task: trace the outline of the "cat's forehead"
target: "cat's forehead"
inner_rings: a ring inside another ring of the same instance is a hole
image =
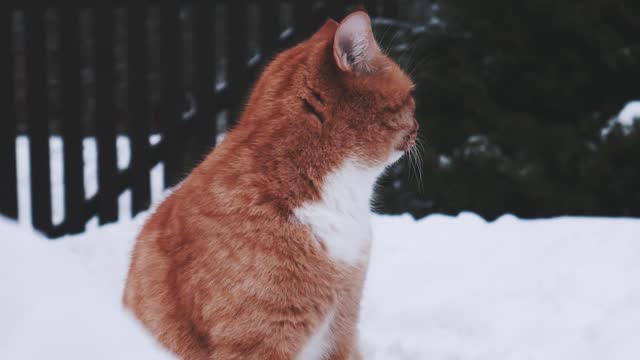
[[[376,85],[385,92],[394,93],[398,93],[399,96],[406,96],[407,94],[412,92],[414,86],[413,82],[407,74],[403,71],[399,65],[395,63],[391,58],[385,58],[384,70],[379,72],[378,76],[376,76]]]

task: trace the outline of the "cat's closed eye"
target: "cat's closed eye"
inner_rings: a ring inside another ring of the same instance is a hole
[[[324,117],[320,111],[319,112],[310,101],[304,98],[302,99],[303,103],[304,111],[310,114],[322,124],[323,122],[324,124]]]

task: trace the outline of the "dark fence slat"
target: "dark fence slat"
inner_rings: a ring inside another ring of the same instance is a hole
[[[308,37],[330,16],[339,21],[354,4],[362,4],[374,16],[397,17],[398,2],[386,0],[344,1],[328,0],[317,2],[288,1],[293,13],[293,32],[281,40],[281,0],[265,0],[258,2],[260,27],[258,38],[261,55],[260,62],[249,64],[249,0],[220,1],[198,0],[183,2],[172,0],[144,0],[134,2],[106,1],[88,5],[92,13],[89,25],[94,59],[95,99],[94,118],[98,157],[98,192],[90,200],[85,200],[82,149],[84,130],[83,108],[86,100],[82,83],[82,46],[81,3],[76,2],[51,7],[59,13],[61,82],[61,129],[64,145],[65,222],[59,227],[53,227],[52,220],[47,71],[47,35],[45,31],[45,7],[35,3],[19,4],[14,8],[25,13],[26,124],[30,141],[31,183],[31,204],[34,226],[51,236],[81,232],[91,215],[98,215],[101,225],[118,219],[118,195],[127,188],[132,188],[132,214],[148,209],[150,201],[150,169],[161,160],[165,165],[165,186],[175,185],[184,173],[216,143],[218,111],[228,110],[230,126],[235,122],[258,70],[278,51]],[[17,217],[16,165],[15,142],[17,123],[15,110],[14,57],[12,50],[12,11],[0,6],[0,43],[6,50],[0,53],[0,165],[4,171],[1,175],[0,213]],[[128,89],[126,104],[131,144],[131,165],[125,170],[118,170],[116,140],[119,120],[116,108],[116,33],[115,10],[123,7],[127,12],[126,68]],[[151,120],[147,21],[153,8],[160,10],[160,74],[161,93],[157,116],[163,136],[161,143],[151,147],[148,139]],[[196,112],[192,120],[183,120],[185,89],[182,27],[180,10],[190,8],[193,31],[193,98]],[[215,37],[216,10],[226,8],[227,57],[226,86],[216,92],[217,59]],[[189,146],[193,146],[190,159],[185,155]]]
[[[100,224],[117,221],[118,216],[118,196],[116,180],[117,170],[115,101],[114,96],[114,68],[115,64],[114,51],[114,9],[106,2],[100,2],[93,10],[93,20],[95,64],[95,94],[96,102],[95,109],[96,135],[98,154],[98,214]]]
[[[214,22],[214,11],[215,7],[213,3],[208,1],[198,1],[192,6],[194,20],[193,22],[195,57],[195,67],[196,79],[194,79],[194,91],[196,106],[196,117],[197,125],[195,155],[201,160],[215,143],[217,134],[216,117],[215,78],[215,72],[216,66],[215,61],[214,30],[213,26]]]
[[[378,2],[380,1],[376,0],[365,0],[364,2],[364,6],[368,13],[371,17],[374,17],[379,15]]]
[[[118,172],[118,173],[115,179],[115,186],[118,192],[121,193],[130,187],[132,174],[131,168],[130,167]],[[152,146],[150,150],[150,155],[149,170],[163,159],[164,155],[164,143],[162,142]],[[88,221],[98,213],[98,195],[95,195],[86,200],[84,217],[85,221]]]
[[[51,209],[50,166],[48,116],[47,81],[46,56],[44,22],[44,9],[40,7],[32,7],[25,10],[24,15],[25,50],[26,64],[26,104],[27,120],[30,150],[31,206],[33,227],[46,233],[52,229]]]
[[[0,170],[0,200],[0,214],[16,219],[18,215],[17,196],[16,146],[15,148],[17,122],[15,108],[14,78],[12,30],[12,11],[3,5],[0,9],[0,48],[4,50],[0,51]]]
[[[295,41],[298,42],[303,40],[309,36],[312,30],[312,9],[309,3],[303,2],[294,2],[294,8],[293,15],[294,17]]]
[[[64,158],[65,230],[69,233],[79,233],[85,230],[84,211],[85,195],[83,169],[84,165],[82,154],[83,150],[82,141],[83,137],[82,108],[83,100],[81,78],[81,61],[79,11],[74,7],[64,7],[60,13],[61,68],[62,90],[62,131]]]
[[[391,18],[396,18],[398,14],[398,5],[397,1],[393,0],[384,0],[383,5],[383,7],[384,17]]]
[[[343,13],[344,11],[344,7],[343,0],[327,0],[326,2],[328,17],[329,17],[339,22],[342,20]]]
[[[182,58],[180,15],[180,5],[177,1],[168,0],[163,3],[161,10],[162,52],[162,99],[160,121],[163,131],[164,155],[164,183],[165,187],[170,187],[178,183],[182,174],[182,158],[184,135],[181,124],[182,123],[181,112],[183,98],[182,67]]]
[[[128,50],[128,111],[130,126],[131,155],[132,187],[132,214],[135,215],[142,211],[147,209],[150,204],[149,144],[149,116],[147,75],[148,71],[147,60],[146,31],[147,7],[144,1],[135,1],[128,7],[128,36],[127,40]]]
[[[281,31],[280,27],[279,18],[280,13],[279,8],[279,1],[275,0],[265,0],[260,2],[260,48],[262,61],[266,63],[270,60],[277,50],[278,52],[279,36]]]
[[[227,21],[229,38],[228,43],[229,47],[228,86],[229,86],[231,103],[229,105],[230,109],[229,116],[229,128],[233,127],[237,121],[244,103],[249,82],[248,59],[248,2],[245,0],[235,0],[229,3],[229,17],[230,21]]]

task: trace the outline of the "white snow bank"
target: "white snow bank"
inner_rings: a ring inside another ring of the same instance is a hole
[[[627,103],[617,116],[611,119],[601,131],[601,136],[607,136],[616,124],[619,124],[624,134],[628,134],[632,132],[634,127],[634,122],[640,119],[640,101],[632,101]]]
[[[365,358],[377,360],[440,359],[528,359],[532,360],[601,359],[640,360],[640,219],[563,218],[527,222],[508,216],[489,224],[472,214],[463,214],[457,217],[431,216],[417,223],[408,217],[374,216],[375,241],[362,311],[361,332]],[[168,358],[119,304],[131,246],[145,215],[135,219],[103,227],[87,234],[48,241],[10,222],[0,220],[0,289],[0,359],[157,359]]]
[[[363,309],[362,332],[370,350],[370,359],[582,359],[640,359],[640,221],[625,219],[581,218],[562,218],[550,220],[524,221],[506,215],[490,225],[471,213],[456,217],[432,216],[417,224],[409,218],[377,217],[374,225],[375,243]]]
[[[87,235],[55,241],[49,241],[0,217],[0,286],[2,293],[0,300],[0,359],[105,359],[171,359],[130,315],[121,308],[120,301],[123,281],[137,223],[109,226]]]
[[[632,126],[635,120],[640,118],[640,101],[633,101],[628,103],[627,103],[623,109],[618,116],[619,122],[622,125],[628,126]]]

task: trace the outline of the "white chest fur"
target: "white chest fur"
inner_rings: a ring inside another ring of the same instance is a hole
[[[313,334],[307,341],[301,352],[297,355],[296,360],[325,360],[331,348],[332,342],[330,330],[335,315],[335,311],[333,308],[325,317],[321,324],[318,327]]]
[[[374,184],[382,169],[365,168],[353,160],[347,160],[342,166],[332,172],[325,178],[320,201],[306,204],[295,210],[296,217],[303,223],[309,226],[318,240],[324,244],[332,260],[352,265],[356,264],[361,261],[369,245],[371,237],[370,212],[370,201]]]

